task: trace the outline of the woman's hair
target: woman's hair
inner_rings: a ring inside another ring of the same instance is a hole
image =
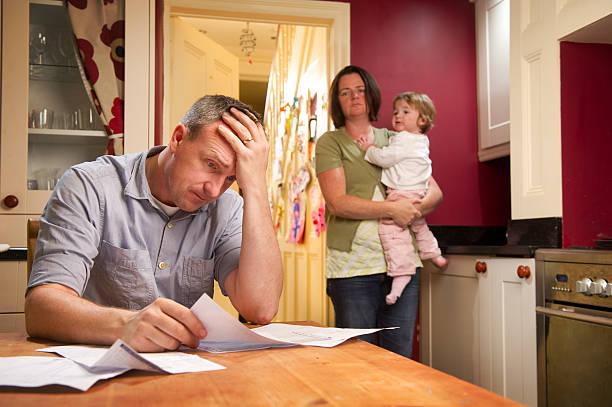
[[[380,90],[374,78],[364,69],[360,67],[352,65],[348,65],[338,72],[332,82],[330,89],[330,113],[335,127],[338,128],[345,126],[345,117],[339,101],[339,84],[340,78],[346,75],[354,73],[359,74],[365,85],[365,96],[368,112],[368,117],[371,122],[376,121],[380,106]]]
[[[419,127],[424,135],[433,127],[433,123],[436,115],[436,110],[432,101],[429,96],[423,93],[411,92],[403,92],[396,96],[393,101],[394,110],[397,101],[402,100],[409,104],[413,108],[419,112],[419,117],[425,121],[425,123]]]

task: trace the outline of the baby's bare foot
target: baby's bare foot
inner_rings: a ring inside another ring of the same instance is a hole
[[[447,268],[448,264],[448,260],[442,256],[437,256],[439,257],[432,258],[431,260],[434,265],[441,270],[445,270]]]

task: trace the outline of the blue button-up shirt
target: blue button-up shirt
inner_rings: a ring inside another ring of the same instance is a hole
[[[170,217],[157,205],[152,197],[145,174],[146,157],[159,153],[165,147],[156,147],[148,152],[121,156],[104,156],[95,161],[76,165],[66,172],[54,190],[42,216],[35,258],[28,287],[57,282],[71,288],[83,297],[101,305],[140,310],[158,297],[169,298],[189,307],[205,292],[212,297],[215,278],[225,294],[223,283],[227,275],[238,267],[242,235],[243,201],[233,190],[227,190],[220,198],[192,213],[180,211]]]

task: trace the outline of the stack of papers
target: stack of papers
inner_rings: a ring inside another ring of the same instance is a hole
[[[7,386],[30,387],[38,387],[48,385],[62,385],[85,391],[98,381],[114,377],[133,369],[169,374],[210,371],[225,369],[225,367],[192,354],[180,352],[148,353],[139,353],[121,340],[117,340],[111,347],[65,346],[57,346],[40,349],[37,351],[56,353],[65,358],[39,357],[12,357],[0,358],[0,385]]]
[[[331,328],[275,323],[252,329],[247,328],[234,317],[227,313],[208,296],[204,294],[191,308],[192,312],[202,321],[207,330],[207,335],[199,344],[198,349],[216,353],[231,352],[269,348],[288,347],[302,345],[326,347],[333,347],[353,337],[379,331],[383,329],[393,329],[397,327],[385,328],[361,329]]]

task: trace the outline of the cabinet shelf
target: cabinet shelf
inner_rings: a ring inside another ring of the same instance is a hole
[[[107,134],[102,130],[79,130],[57,129],[41,129],[32,128],[28,129],[29,139],[30,142],[42,144],[74,144],[101,143],[106,142]]]
[[[73,65],[67,65],[35,64],[29,64],[29,76],[31,80],[59,82],[66,83],[78,83],[82,82],[80,73],[78,67]]]

